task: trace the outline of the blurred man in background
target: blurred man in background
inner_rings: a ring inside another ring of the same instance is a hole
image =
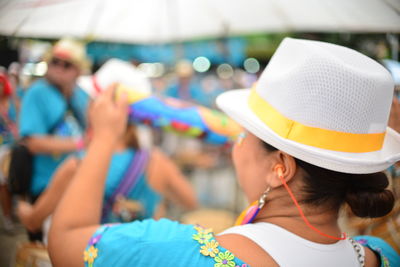
[[[56,43],[47,58],[48,69],[44,78],[33,83],[22,99],[19,123],[19,132],[30,152],[34,154],[33,163],[33,171],[30,188],[30,198],[33,203],[47,186],[53,173],[57,167],[69,153],[79,150],[83,146],[82,135],[85,125],[85,115],[89,97],[76,83],[77,79],[88,66],[85,49],[83,45],[71,39],[64,39]]]

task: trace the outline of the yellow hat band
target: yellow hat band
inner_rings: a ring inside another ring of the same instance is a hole
[[[260,120],[273,131],[281,137],[306,145],[334,151],[354,153],[361,153],[377,151],[382,148],[386,132],[380,133],[361,134],[341,132],[308,126],[295,121],[288,118],[283,115],[272,106],[259,95],[254,88],[251,91],[248,102],[250,108]]]

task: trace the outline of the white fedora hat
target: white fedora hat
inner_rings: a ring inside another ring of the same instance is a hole
[[[336,171],[348,173],[370,173],[384,170],[400,159],[400,135],[387,126],[394,88],[394,84],[390,74],[384,67],[371,59],[351,49],[323,42],[285,38],[278,48],[255,86],[251,89],[242,89],[225,92],[217,98],[217,105],[231,117],[255,135],[267,143],[297,158],[317,166]]]
[[[104,90],[109,86],[115,83],[120,84],[127,88],[129,88],[144,94],[150,94],[152,90],[150,82],[147,76],[133,65],[128,62],[118,59],[113,58],[104,63],[100,68],[94,75],[90,76],[83,76],[78,79],[78,85],[81,87],[93,98],[99,93]]]

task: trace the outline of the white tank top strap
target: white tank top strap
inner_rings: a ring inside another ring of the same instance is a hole
[[[294,234],[280,227],[273,224],[261,222],[257,223],[238,226],[233,227],[226,230],[218,235],[232,234],[236,234],[244,236],[251,240],[259,246],[271,256],[276,261],[279,266],[288,267],[294,266],[299,267],[305,266],[310,267],[318,266],[331,267],[343,266],[354,267],[364,266],[365,251],[363,247],[351,239],[341,240],[333,244],[321,244],[309,241]]]

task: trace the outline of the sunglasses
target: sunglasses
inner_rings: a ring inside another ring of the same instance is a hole
[[[56,58],[52,58],[50,62],[51,65],[61,67],[65,69],[66,70],[71,69],[75,67],[73,63],[60,59]]]

